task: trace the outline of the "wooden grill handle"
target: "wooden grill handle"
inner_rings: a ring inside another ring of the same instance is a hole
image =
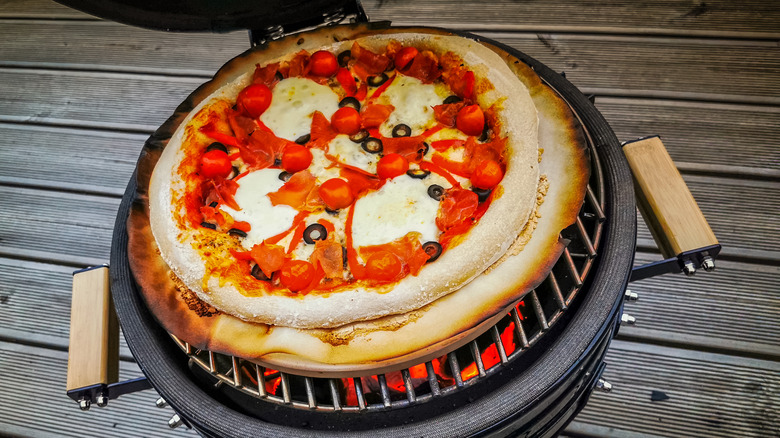
[[[69,350],[67,376],[67,392],[113,383],[118,380],[119,327],[109,288],[109,267],[99,266],[74,272],[73,276]]]
[[[719,245],[715,236],[682,177],[659,137],[655,136],[623,144],[623,150],[632,171],[639,209],[664,257],[671,258],[697,249]]]

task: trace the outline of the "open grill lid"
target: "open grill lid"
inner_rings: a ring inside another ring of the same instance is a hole
[[[261,1],[245,0],[165,0],[57,0],[60,4],[103,18],[125,24],[151,29],[171,31],[200,31],[223,32],[242,30],[263,31],[283,27],[285,32],[293,31],[337,21],[348,15],[356,15],[360,21],[367,21],[365,14],[356,0],[265,0]]]

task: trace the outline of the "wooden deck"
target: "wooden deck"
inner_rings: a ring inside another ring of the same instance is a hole
[[[675,0],[575,2],[570,0],[465,2],[450,0],[363,0],[370,17],[402,24],[429,24],[468,30],[508,43],[560,71],[586,94],[596,94],[596,103],[621,140],[659,133],[724,247],[716,273],[701,273],[692,278],[668,275],[631,284],[641,298],[625,310],[637,318],[637,325],[623,327],[609,350],[605,378],[615,386],[611,393],[595,393],[585,410],[567,430],[569,436],[640,437],[779,437],[780,429],[780,145],[780,5],[777,1]],[[167,429],[171,410],[154,408],[155,393],[148,391],[122,397],[105,408],[82,412],[65,394],[71,272],[76,268],[107,262],[116,210],[144,140],[197,85],[205,81],[220,65],[248,47],[247,33],[175,34],[143,30],[100,20],[46,0],[0,0],[0,411],[0,436],[193,436],[192,431]],[[640,225],[638,263],[659,259],[648,230]],[[141,374],[123,343],[121,372],[124,379]],[[653,391],[665,393],[669,399],[652,402]]]

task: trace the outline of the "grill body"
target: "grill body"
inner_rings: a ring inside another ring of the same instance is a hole
[[[599,254],[594,260],[582,290],[557,323],[520,357],[477,384],[424,404],[413,404],[405,408],[357,413],[308,411],[270,404],[225,386],[198,367],[188,367],[188,357],[156,322],[137,291],[127,261],[127,232],[125,224],[135,191],[135,175],[131,180],[118,213],[111,256],[112,291],[116,308],[129,348],[151,383],[181,417],[205,436],[389,436],[551,436],[564,427],[583,406],[604,365],[603,358],[609,343],[617,329],[623,296],[633,261],[636,236],[636,209],[630,173],[616,137],[594,106],[569,82],[542,64],[524,54],[494,41],[490,41],[528,64],[569,103],[589,134],[593,151],[602,167],[604,213],[608,219],[603,226]],[[154,135],[148,141],[153,145],[157,140]],[[482,39],[465,33],[469,38]]]

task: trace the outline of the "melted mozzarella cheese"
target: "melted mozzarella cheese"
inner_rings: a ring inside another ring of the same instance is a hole
[[[424,84],[416,78],[399,74],[381,96],[386,102],[394,106],[396,110],[392,112],[387,120],[380,127],[380,133],[388,137],[392,136],[392,130],[399,122],[412,127],[412,135],[418,135],[426,129],[435,125],[433,106],[441,104],[449,94],[443,84]]]
[[[266,111],[261,115],[260,120],[278,137],[293,141],[302,136],[310,133],[312,116],[315,111],[320,111],[328,120],[338,108],[339,98],[328,86],[319,84],[309,79],[303,78],[287,78],[277,83],[272,92],[272,102]]]
[[[351,141],[347,135],[337,135],[329,144],[329,148],[328,153],[337,158],[339,162],[362,169],[370,173],[376,173],[376,163],[380,157],[376,154],[371,154],[363,150],[360,144]]]
[[[242,239],[242,246],[248,249],[268,238],[278,234],[290,228],[297,211],[292,207],[285,205],[273,205],[266,194],[277,191],[284,183],[279,179],[280,169],[263,169],[252,172],[237,181],[239,185],[234,198],[241,210],[236,210],[224,205],[220,208],[232,216],[234,220],[247,222],[252,226],[246,238]]]
[[[439,231],[435,223],[439,202],[431,198],[426,192],[430,182],[402,175],[389,181],[379,190],[368,194],[356,202],[353,220],[352,234],[354,247],[384,244],[400,238],[411,232],[418,232],[422,234],[421,242],[434,241],[438,240]]]

